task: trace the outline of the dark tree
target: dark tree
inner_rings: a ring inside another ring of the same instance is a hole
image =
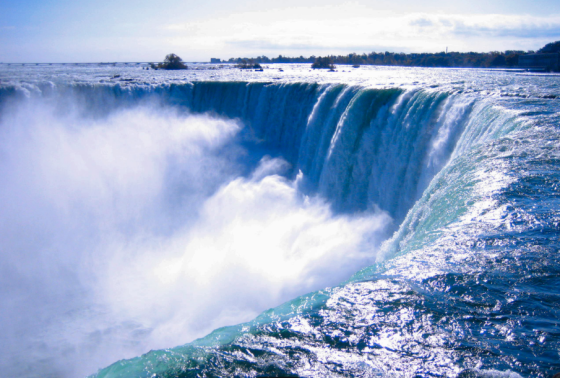
[[[504,55],[500,54],[497,54],[492,60],[490,66],[492,67],[496,67],[505,66],[506,64],[506,59]]]
[[[229,63],[237,63],[239,68],[253,68],[254,63],[313,63],[312,68],[318,68],[335,69],[334,64],[349,65],[356,67],[360,65],[380,65],[403,66],[434,67],[467,67],[474,68],[497,67],[509,67],[513,68],[519,66],[519,57],[529,54],[534,54],[534,51],[508,50],[504,52],[495,51],[485,53],[465,52],[411,53],[412,54],[385,52],[373,52],[361,55],[354,53],[337,56],[333,55],[322,57],[311,56],[307,58],[303,56],[295,57],[280,56],[270,59],[264,55],[253,59],[247,58],[230,58]],[[556,41],[548,44],[538,51],[538,54],[558,54],[560,43]],[[551,69],[556,72],[556,65]]]
[[[174,54],[168,54],[165,58],[163,63],[160,63],[156,65],[154,64],[149,65],[154,69],[179,70],[177,69],[187,69],[187,66],[185,65],[180,57]]]
[[[539,50],[538,49],[538,53],[559,53],[560,51],[560,41],[556,41],[556,42],[549,43]]]
[[[169,54],[165,57],[164,61],[165,69],[186,69],[187,67],[183,62],[181,58],[178,56],[174,54]]]
[[[238,68],[245,69],[255,69],[262,70],[262,68],[260,64],[256,62],[252,59],[242,59],[237,65]]]
[[[331,58],[329,57],[317,57],[312,65],[313,70],[314,69],[332,69],[332,71],[335,67]]]

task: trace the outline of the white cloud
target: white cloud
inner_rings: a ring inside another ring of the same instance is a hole
[[[166,25],[164,29],[169,33],[168,42],[177,46],[188,46],[192,49],[207,51],[212,48],[222,52],[241,55],[277,52],[301,51],[305,54],[313,54],[317,52],[339,53],[345,51],[371,51],[387,48],[395,51],[416,52],[442,51],[445,46],[454,46],[456,51],[479,51],[502,50],[517,48],[535,48],[546,42],[559,38],[559,17],[549,17],[490,14],[485,15],[453,14],[397,14],[389,12],[377,12],[361,7],[349,9],[349,3],[339,7],[335,6],[239,13],[225,17],[190,23]]]
[[[428,0],[420,5],[409,0],[377,0],[374,9],[372,4],[360,4],[360,0],[352,3],[328,4],[331,0],[316,1],[304,0],[287,1],[273,9],[267,2],[220,3],[224,0],[218,0],[204,5],[178,2],[156,10],[138,6],[126,20],[114,16],[126,11],[122,4],[102,11],[88,12],[81,8],[77,15],[34,26],[41,28],[41,32],[27,30],[29,25],[12,24],[16,29],[0,28],[3,40],[0,49],[5,62],[112,61],[155,61],[173,51],[188,61],[207,61],[211,57],[227,58],[240,56],[277,55],[300,56],[370,52],[375,51],[411,52],[432,52],[443,51],[447,45],[454,51],[485,51],[515,49],[536,49],[559,38],[559,10],[539,0],[532,7],[516,2],[506,8],[498,3],[481,0],[472,0],[469,7],[462,2],[441,2]],[[94,23],[88,14],[93,13],[97,15]],[[468,14],[471,8],[478,13]]]

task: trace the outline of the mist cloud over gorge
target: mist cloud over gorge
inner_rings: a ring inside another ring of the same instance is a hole
[[[0,119],[0,246],[1,258],[0,365],[6,373],[21,374],[21,366],[61,376],[84,376],[118,359],[132,357],[152,349],[181,345],[218,327],[249,320],[262,311],[306,292],[337,284],[376,258],[376,250],[390,220],[386,214],[336,215],[322,198],[303,196],[298,190],[299,177],[285,176],[290,166],[280,157],[257,156],[239,143],[239,133],[244,127],[239,122],[189,114],[168,107],[141,105],[97,117],[83,116],[79,106],[68,108],[66,112],[46,101],[30,100],[12,106]],[[261,160],[255,167],[243,162]]]

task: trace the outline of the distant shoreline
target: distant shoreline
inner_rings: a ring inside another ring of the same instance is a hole
[[[241,68],[259,68],[261,64],[312,64],[312,68],[326,68],[335,69],[335,65],[345,65],[357,68],[363,65],[434,68],[461,68],[520,70],[526,72],[560,72],[560,41],[549,43],[537,51],[507,50],[503,52],[494,51],[485,53],[467,52],[411,53],[372,52],[360,54],[336,55],[300,57],[288,57],[280,55],[274,59],[263,55],[255,58],[231,58],[227,60],[222,60],[218,58],[211,58],[209,64],[234,64]],[[145,64],[154,69],[189,69],[182,63],[197,64],[204,64],[209,62],[185,62],[174,54],[169,54],[164,62],[159,64],[148,62],[98,62],[80,63],[74,62],[48,63],[0,62],[0,65],[24,65],[34,66],[57,65],[141,65]],[[178,61],[179,66],[170,65],[167,61],[171,57]]]
[[[102,62],[78,62],[44,63],[19,63],[21,62],[14,63],[12,62],[8,63],[0,62],[0,66],[23,66],[32,67],[39,66],[43,67],[48,66],[90,66],[94,65],[101,66],[123,66],[123,65],[131,67],[142,65],[143,68],[149,66],[151,62],[114,62],[110,63]],[[524,72],[545,73],[543,74],[552,73],[558,74],[560,71],[545,71],[540,68],[536,69],[517,66],[513,67],[498,66],[496,67],[445,67],[410,66],[379,64],[365,64],[365,66],[392,67],[423,68],[439,68],[462,69],[473,69],[510,72]],[[185,62],[185,64],[192,65],[206,65],[210,66],[221,65],[226,65],[234,67],[238,64],[227,61],[218,63],[212,62],[194,61],[192,62]],[[267,64],[310,64],[307,62],[303,63],[299,62],[291,62],[285,63],[271,62]],[[352,66],[349,64],[337,64],[340,66]],[[270,68],[265,65],[263,68]]]
[[[254,58],[231,58],[226,61],[215,58],[210,59],[210,63],[238,63],[251,62],[263,64],[272,63],[308,63],[312,64],[319,59],[327,59],[333,64],[358,66],[364,65],[422,67],[469,68],[516,68],[541,72],[559,72],[560,42],[556,41],[548,44],[536,51],[507,50],[503,52],[494,51],[486,53],[466,52],[414,53],[407,54],[403,53],[375,52],[359,54],[353,53],[346,55],[311,56],[307,58],[303,57],[285,57],[281,55],[275,58],[269,58],[265,56],[261,56]]]

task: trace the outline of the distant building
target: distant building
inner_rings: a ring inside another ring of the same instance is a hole
[[[537,54],[531,54],[523,55],[519,56],[519,67],[534,71],[547,71],[560,72],[560,53],[539,53]]]
[[[221,60],[218,58],[211,58],[210,61],[210,63],[221,63]]]

